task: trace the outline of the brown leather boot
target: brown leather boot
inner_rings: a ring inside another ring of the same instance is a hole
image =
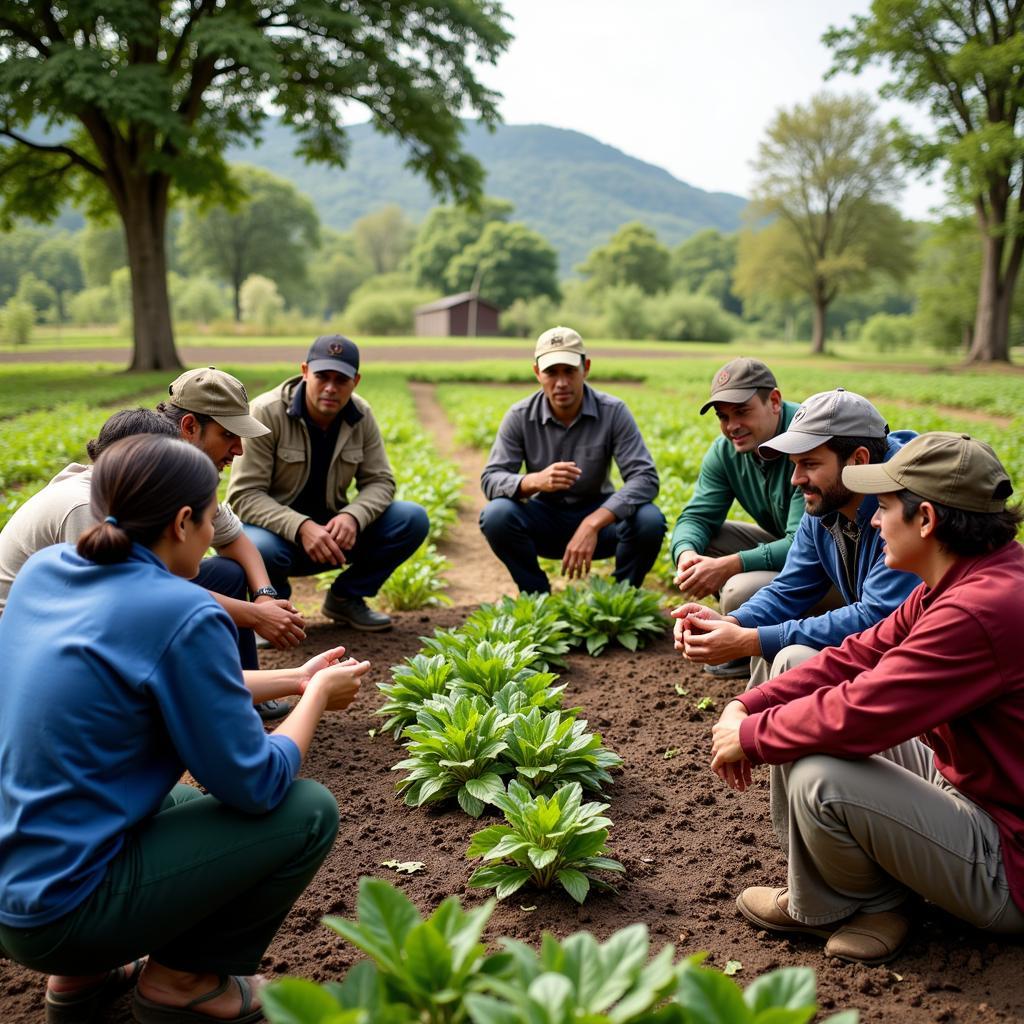
[[[741,914],[753,923],[766,930],[785,933],[808,934],[827,939],[836,930],[837,925],[814,926],[801,923],[788,914],[788,887],[777,888],[756,886],[747,888],[737,897],[736,904]]]
[[[831,935],[825,947],[825,954],[847,962],[874,965],[884,964],[894,958],[902,948],[909,932],[909,921],[902,913],[891,912],[859,913],[849,919]]]

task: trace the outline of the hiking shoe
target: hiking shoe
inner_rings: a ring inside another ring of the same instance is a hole
[[[848,962],[872,965],[884,964],[898,955],[906,940],[909,929],[909,921],[904,915],[896,912],[857,913],[832,933],[825,947],[825,955]]]
[[[274,721],[282,718],[289,714],[292,706],[283,700],[273,699],[255,704],[255,708],[260,717],[264,721]]]
[[[346,624],[357,630],[366,631],[381,631],[391,628],[392,619],[387,615],[369,608],[363,597],[338,597],[328,591],[322,609],[323,614],[334,621]]]
[[[806,934],[827,938],[833,934],[837,926],[811,926],[798,921],[788,914],[788,887],[778,888],[756,886],[747,888],[737,897],[736,905],[741,914],[751,922],[769,931],[799,934]]]
[[[750,657],[743,657],[715,665],[703,664],[703,671],[718,679],[743,678],[750,678]]]

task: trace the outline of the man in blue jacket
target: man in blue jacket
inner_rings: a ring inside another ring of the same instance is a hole
[[[780,575],[726,617],[695,603],[674,608],[676,645],[690,660],[717,663],[744,656],[752,657],[751,687],[772,678],[883,619],[901,603],[919,581],[915,576],[885,567],[881,537],[870,523],[877,499],[852,493],[841,483],[843,467],[885,462],[914,434],[906,430],[890,435],[888,426],[869,400],[841,388],[812,396],[801,405],[787,430],[759,447],[759,452],[766,460],[788,455],[793,466],[792,481],[802,492],[806,509]],[[807,615],[834,585],[846,604],[823,614]]]

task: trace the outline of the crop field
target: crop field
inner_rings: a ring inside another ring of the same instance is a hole
[[[779,940],[737,918],[732,901],[743,886],[784,884],[785,861],[769,826],[767,772],[744,794],[728,790],[708,771],[711,726],[738,683],[713,679],[674,653],[663,608],[671,601],[671,565],[662,556],[643,591],[615,587],[598,576],[543,598],[518,598],[498,562],[466,572],[461,557],[481,541],[475,523],[476,479],[505,409],[533,391],[528,345],[523,362],[495,358],[486,345],[477,359],[446,362],[424,345],[423,360],[367,362],[359,388],[381,425],[401,496],[427,507],[433,529],[425,545],[388,582],[377,600],[395,615],[391,633],[354,635],[319,616],[317,588],[329,585],[330,572],[295,589],[310,627],[306,645],[294,652],[263,651],[265,667],[285,666],[339,643],[375,666],[352,710],[325,718],[302,772],[330,787],[341,805],[341,830],[329,860],[286,920],[261,969],[277,984],[269,997],[274,1021],[543,1021],[555,996],[576,1015],[565,1020],[807,1020],[815,1003],[819,1020],[892,1023],[1024,1020],[1024,951],[922,905],[905,953],[887,967],[853,967],[826,960],[814,939]],[[126,375],[114,366],[65,362],[0,365],[0,523],[69,461],[85,461],[84,445],[116,409],[161,401],[171,374]],[[810,361],[789,354],[772,361],[788,401],[840,385],[872,398],[893,429],[955,430],[988,440],[1024,489],[1024,375],[962,372],[942,365],[894,369],[862,358]],[[661,471],[660,505],[670,526],[688,498],[718,422],[697,414],[714,371],[737,351],[700,345],[681,357],[624,358],[610,341],[607,358],[596,347],[591,383],[626,400]],[[14,1024],[38,1020],[43,1006],[37,976],[0,961],[0,1016]],[[223,363],[255,396],[296,371],[295,365],[267,362],[239,344],[237,361]],[[510,956],[516,964],[517,984],[485,991],[469,979],[501,970]],[[401,1013],[380,1002],[368,1017],[346,1016],[372,989],[402,1003]],[[129,1024],[129,1002],[120,1000],[103,1020]],[[465,599],[476,585],[509,593],[501,599]],[[635,1012],[606,1018],[608,992]],[[698,1004],[708,1009],[699,1019],[670,1009]],[[447,430],[425,415],[425,402],[437,410]],[[644,1017],[657,1004],[667,1015]]]

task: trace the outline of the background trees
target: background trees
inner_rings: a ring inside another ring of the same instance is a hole
[[[671,252],[661,244],[652,230],[641,223],[633,222],[622,226],[604,246],[594,249],[578,269],[595,289],[603,289],[617,285],[635,285],[648,295],[666,289],[671,281]]]
[[[945,162],[952,191],[973,209],[982,244],[982,258],[970,359],[976,361],[1001,361],[1009,359],[1010,318],[1024,250],[1024,226],[1021,222],[1021,201],[1024,196],[1024,144],[1018,126],[1024,100],[1022,61],[1024,6],[1016,2],[991,3],[974,0],[873,0],[869,14],[854,17],[850,27],[831,30],[824,39],[835,51],[837,67],[858,71],[870,63],[886,64],[895,76],[882,93],[927,106],[934,123],[933,132],[923,135],[903,133],[903,157],[912,165],[927,169]]]
[[[901,217],[886,201],[897,192],[899,181],[896,158],[885,130],[872,120],[873,109],[867,98],[824,95],[814,96],[808,105],[780,111],[768,129],[755,164],[757,179],[749,215],[767,221],[767,226],[741,234],[734,291],[745,297],[762,289],[783,298],[798,294],[808,296],[813,306],[812,351],[824,351],[827,309],[842,289],[855,290],[868,284],[873,273],[885,272],[899,280],[910,271],[911,251]]]
[[[5,115],[0,131],[0,196],[4,213],[51,219],[70,198],[96,209],[113,207],[123,227],[131,272],[135,350],[132,366],[137,369],[177,367],[167,290],[166,225],[173,190],[193,196],[223,191],[231,183],[223,152],[229,145],[258,135],[272,103],[299,135],[298,151],[306,158],[344,166],[346,136],[335,106],[342,99],[363,104],[378,130],[412,143],[408,163],[438,191],[464,197],[479,194],[483,170],[460,146],[460,113],[472,111],[490,123],[496,119],[495,96],[474,77],[473,60],[493,61],[509,42],[500,6],[487,0],[430,6],[411,0],[386,4],[352,2],[341,8],[331,0],[238,0],[230,5],[142,0],[77,0],[72,4],[8,0],[0,23],[0,99]]]

